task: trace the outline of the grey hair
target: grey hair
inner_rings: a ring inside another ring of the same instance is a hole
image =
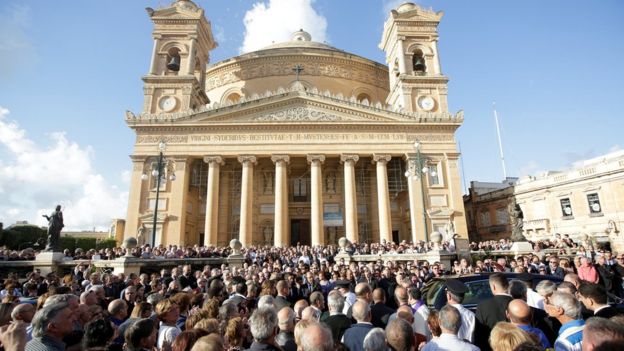
[[[335,291],[331,291],[328,295],[327,302],[328,308],[330,311],[342,311],[344,307],[345,302],[345,298],[338,291],[334,290]]]
[[[163,295],[159,293],[155,293],[147,296],[146,301],[147,302],[151,304],[152,306],[156,306],[158,303],[159,302],[165,299]]]
[[[255,340],[260,342],[264,341],[268,339],[275,333],[275,328],[278,326],[277,315],[273,309],[267,308],[258,308],[252,315],[249,320],[250,327],[252,335]]]
[[[301,344],[301,349],[307,351],[330,351],[334,350],[334,344],[332,334],[329,328],[328,328],[322,324],[314,322],[307,327],[305,331],[302,335],[300,340]],[[310,333],[311,329],[316,327],[319,328],[322,334],[321,341],[322,339],[322,344],[317,344],[314,342],[320,339],[315,337],[314,338],[314,333]]]
[[[66,302],[60,302],[48,305],[46,304],[41,310],[37,311],[33,318],[32,323],[32,336],[36,338],[40,338],[44,336],[47,330],[47,325],[51,322],[65,309],[69,308],[69,304]]]
[[[103,285],[92,285],[89,289],[89,291],[92,291],[97,293],[99,291],[104,291],[104,289]]]
[[[521,299],[526,300],[527,298],[527,290],[528,290],[527,286],[524,282],[517,280],[513,280],[510,282],[509,289],[509,294],[515,299]]]
[[[269,295],[264,295],[260,297],[258,301],[258,308],[275,308],[275,305],[273,296]]]
[[[544,297],[552,294],[555,292],[557,287],[555,283],[551,281],[547,280],[543,280],[537,284],[536,288],[536,292],[540,295]]]
[[[445,305],[440,311],[439,313],[440,327],[450,331],[456,335],[461,327],[461,316],[458,310],[454,307],[450,305]]]
[[[54,304],[62,302],[69,304],[71,300],[72,301],[75,300],[79,301],[79,297],[75,295],[71,294],[57,294],[59,295],[54,295],[47,298],[44,304],[44,307]]]
[[[360,301],[356,301],[356,302],[352,307],[352,316],[356,321],[361,322],[366,320],[369,316],[371,312],[370,306],[368,303]]]
[[[385,331],[380,328],[374,328],[368,333],[364,339],[363,343],[363,347],[365,351],[387,351]]]
[[[552,295],[550,299],[550,304],[556,307],[564,309],[564,315],[573,319],[580,319],[581,315],[581,307],[580,303],[573,295],[563,292],[555,291]]]

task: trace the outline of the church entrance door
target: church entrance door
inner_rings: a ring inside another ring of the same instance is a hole
[[[298,242],[302,245],[310,245],[310,219],[291,219],[291,239],[290,246],[296,246]]]

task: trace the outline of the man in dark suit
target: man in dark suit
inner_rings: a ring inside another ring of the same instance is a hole
[[[495,273],[489,276],[489,282],[490,288],[494,296],[493,297],[478,304],[475,315],[476,319],[474,342],[482,351],[491,350],[488,340],[490,335],[491,330],[499,321],[506,321],[506,312],[508,305],[512,298],[508,293],[508,282],[505,276],[499,273]]]
[[[607,302],[607,295],[606,290],[602,285],[586,282],[582,282],[578,290],[578,295],[579,299],[585,307],[593,312],[592,317],[597,317],[610,318],[621,313],[616,308],[608,305]]]
[[[356,300],[364,302],[369,306],[373,300],[372,297],[372,289],[368,283],[363,282],[356,285],[355,290]],[[357,319],[354,318],[352,314],[353,305],[351,305],[347,311],[346,316],[352,320],[352,323],[356,323]]]
[[[178,281],[181,290],[185,289],[185,288],[189,287],[193,289],[197,288],[197,284],[196,279],[193,275],[192,273],[192,269],[190,265],[186,265],[184,266],[183,267],[183,274],[178,277]]]
[[[559,259],[555,256],[551,256],[549,259],[549,264],[547,267],[547,274],[552,275],[559,277],[563,279],[565,275],[565,270],[561,267],[559,265]]]
[[[274,301],[275,306],[277,311],[281,310],[284,307],[292,307],[288,299],[289,293],[289,287],[287,281],[283,280],[279,280],[276,285],[277,295]]]
[[[371,321],[374,327],[386,328],[389,316],[393,314],[394,310],[386,306],[385,301],[385,294],[383,289],[378,288],[373,291],[373,299],[374,303],[371,308],[372,317]]]
[[[338,342],[341,340],[344,333],[352,324],[350,319],[342,312],[345,300],[338,290],[333,290],[328,295],[328,307],[330,315],[322,323],[326,325],[330,328],[334,342]]]
[[[353,306],[352,313],[357,322],[345,331],[342,341],[348,348],[351,351],[364,351],[363,342],[366,336],[374,327],[371,323],[371,312],[369,304],[361,300],[357,300]]]

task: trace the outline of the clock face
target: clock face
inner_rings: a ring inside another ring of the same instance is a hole
[[[173,110],[177,105],[177,100],[175,97],[171,96],[165,96],[160,99],[159,104],[160,109],[166,112],[169,112]]]
[[[422,110],[426,111],[430,111],[434,109],[435,105],[435,101],[432,97],[428,96],[424,96],[419,99],[419,105]]]

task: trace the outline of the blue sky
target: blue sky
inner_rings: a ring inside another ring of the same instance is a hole
[[[43,223],[40,214],[51,211],[58,201],[65,206],[74,228],[107,227],[111,217],[125,217],[133,133],[124,123],[124,110],[140,112],[142,101],[142,77],[147,71],[150,59],[152,26],[144,8],[166,5],[170,1],[66,1],[4,0],[0,2],[0,197],[0,219],[5,225],[21,219]],[[451,111],[465,110],[465,122],[457,134],[463,152],[466,180],[498,181],[502,179],[492,107],[495,100],[502,125],[503,141],[509,175],[518,176],[567,167],[573,162],[624,147],[622,112],[624,69],[624,1],[604,1],[419,1],[421,6],[445,12],[440,26],[439,50],[443,72],[450,77],[449,100]],[[278,33],[304,28],[333,46],[384,63],[384,53],[377,48],[388,9],[401,1],[264,0],[196,0],[205,9],[220,46],[211,53],[213,63],[239,54],[246,37],[255,42],[280,40]],[[255,18],[272,15],[271,28],[245,27],[244,16]]]

